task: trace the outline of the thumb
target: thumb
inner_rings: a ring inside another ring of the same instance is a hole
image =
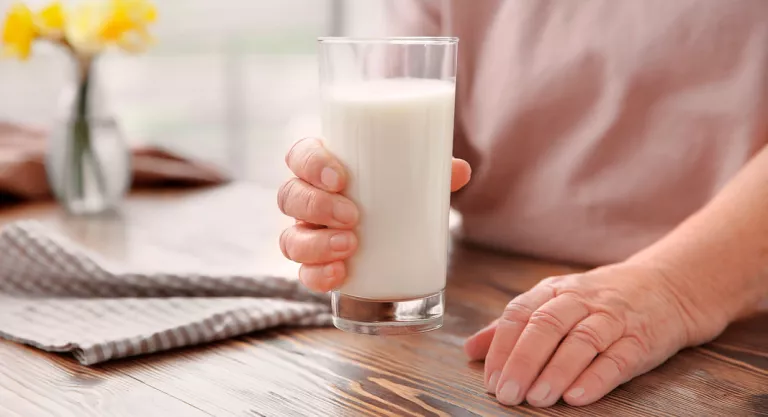
[[[496,332],[498,320],[495,320],[487,326],[468,338],[464,346],[465,353],[471,360],[481,360],[485,358],[487,354],[494,336]]]
[[[453,192],[457,191],[463,187],[469,182],[471,175],[471,167],[465,160],[454,158],[452,161],[451,190]]]

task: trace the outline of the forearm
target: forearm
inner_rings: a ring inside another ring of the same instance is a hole
[[[725,313],[724,318],[729,322],[754,312],[762,300],[768,296],[768,147],[764,147],[711,202],[689,218],[668,235],[631,259],[647,261],[667,266],[678,272],[681,296],[700,305],[710,304],[712,309]]]

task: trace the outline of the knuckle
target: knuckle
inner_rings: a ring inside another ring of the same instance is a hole
[[[304,172],[309,175],[315,175],[319,176],[321,169],[325,165],[326,161],[325,155],[321,148],[317,147],[313,147],[308,151],[306,156],[303,162],[304,164]]]
[[[333,201],[331,196],[314,187],[298,178],[293,178],[284,184],[278,191],[278,205],[283,213],[294,218],[311,222],[324,224],[332,218],[333,210]]]
[[[279,240],[280,249],[284,257],[288,259],[292,259],[288,249],[289,245],[288,241],[293,230],[293,228],[289,228],[282,231]]]
[[[601,332],[596,329],[591,325],[587,324],[577,324],[571,332],[569,337],[574,340],[586,345],[598,352],[604,352],[608,347],[609,342],[601,334]]]
[[[559,281],[564,277],[561,276],[551,276],[541,280],[537,285],[547,287],[547,286],[551,286]]]
[[[311,264],[319,264],[329,262],[334,260],[329,245],[329,239],[326,233],[322,231],[305,231],[301,233],[295,233],[289,234],[285,244],[285,250],[288,255],[288,258],[296,262]]]
[[[546,278],[539,282],[536,286],[536,288],[543,292],[547,292],[550,298],[554,298],[560,296],[562,296],[561,291],[561,286],[557,283],[563,278],[560,276]]]
[[[312,282],[311,278],[313,273],[311,268],[306,265],[302,265],[299,269],[298,276],[300,281],[304,285],[311,288],[310,286]]]
[[[526,323],[533,312],[531,309],[515,300],[511,300],[506,306],[501,316],[501,320],[512,322],[519,322]]]
[[[603,355],[605,359],[611,361],[616,367],[619,373],[622,377],[626,377],[632,374],[634,370],[634,361],[628,358],[623,355],[618,354],[609,352],[605,352]]]
[[[285,158],[285,162],[288,167],[291,168],[295,165],[295,161],[302,158],[302,150],[307,144],[311,139],[309,138],[302,138],[294,143],[286,154]]]
[[[545,371],[548,378],[554,381],[559,381],[566,377],[570,376],[574,371],[567,369],[563,365],[563,364],[553,361],[548,364],[542,374],[543,376]]]
[[[535,369],[538,362],[538,359],[535,348],[529,346],[524,349],[516,349],[513,353],[513,361],[510,362],[511,375],[523,375],[521,374],[529,375],[534,373],[538,373],[539,369]]]
[[[309,187],[306,187],[302,192],[300,200],[303,204],[304,212],[313,216],[319,216],[329,214],[330,210],[329,205],[324,203],[326,202],[319,193],[317,189]]]
[[[649,345],[644,338],[635,335],[627,336],[627,338],[633,345],[638,354],[642,357],[647,357],[650,355],[651,349]]]
[[[560,319],[550,312],[543,309],[539,309],[530,314],[529,325],[546,333],[566,334],[569,329]]]
[[[297,180],[296,178],[292,178],[281,185],[278,191],[277,197],[278,201],[278,206],[283,214],[289,214],[286,212],[286,208],[291,197],[292,191],[296,184]]]
[[[610,382],[605,375],[604,375],[600,372],[599,372],[592,370],[593,371],[588,371],[600,387],[605,388],[611,386]]]
[[[312,146],[305,149],[298,162],[297,175],[307,181],[315,183],[319,182],[322,169],[327,165],[327,160],[325,152],[323,148],[319,146]]]

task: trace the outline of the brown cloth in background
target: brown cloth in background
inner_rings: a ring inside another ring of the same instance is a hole
[[[0,204],[10,201],[51,199],[52,195],[46,176],[45,159],[47,148],[47,133],[42,130],[0,121]],[[142,146],[132,148],[132,189],[151,187],[176,186],[200,186],[220,184],[228,181],[227,177],[214,168],[204,163],[189,160],[155,147]]]

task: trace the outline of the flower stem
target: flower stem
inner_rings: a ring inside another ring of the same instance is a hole
[[[89,72],[89,68],[83,68],[79,66],[81,71],[81,75],[76,94],[75,113],[73,130],[72,153],[72,157],[71,162],[73,170],[73,176],[75,196],[76,200],[84,199],[85,193],[83,157],[84,151],[90,142],[90,127],[88,124],[88,102],[90,79]]]
[[[74,186],[77,200],[85,200],[85,187],[86,153],[92,168],[97,187],[103,198],[106,198],[106,185],[101,162],[94,151],[91,135],[91,119],[89,98],[91,85],[91,61],[79,61],[80,78],[76,98],[76,111],[74,119],[73,138],[72,144],[73,148],[71,164],[74,171]]]

